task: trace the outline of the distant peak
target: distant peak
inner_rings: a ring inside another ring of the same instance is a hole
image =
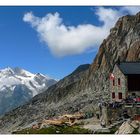
[[[36,73],[36,75],[43,76],[44,76],[44,75],[40,73]]]
[[[70,74],[76,74],[86,70],[90,67],[90,64],[84,64],[79,66]]]
[[[51,79],[48,75],[44,75],[40,73],[36,73],[35,75],[37,76],[35,77],[39,77],[42,78],[40,77],[44,78]]]
[[[7,68],[2,69],[2,71],[14,71],[12,72],[17,71],[21,70],[21,68],[17,67],[12,67],[14,68],[10,67],[5,67]]]
[[[13,69],[11,67],[7,67],[3,69],[2,68],[1,72],[12,72],[13,74]]]
[[[12,68],[10,67],[6,67],[6,68],[2,70],[12,70]]]
[[[21,69],[23,68],[18,67],[14,67],[13,70],[15,73],[20,73],[25,70]]]
[[[4,75],[7,76],[16,76],[27,77],[25,78],[29,77],[42,79],[46,78],[44,79],[49,80],[54,79],[55,81],[55,79],[47,75],[41,73],[37,73],[35,74],[28,71],[22,68],[18,67],[7,67],[3,69],[0,69],[0,76]],[[56,81],[58,81],[57,79]]]
[[[12,68],[15,70],[21,70],[23,68],[17,67]]]

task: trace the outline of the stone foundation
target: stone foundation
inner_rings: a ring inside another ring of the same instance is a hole
[[[117,108],[113,108],[106,106],[107,107],[103,106],[102,109],[102,116],[100,118],[101,122],[105,123],[105,125],[109,125],[117,121],[121,121],[121,120],[129,118],[134,119],[136,115],[140,115],[140,106],[137,104],[125,104],[121,105],[121,106]]]

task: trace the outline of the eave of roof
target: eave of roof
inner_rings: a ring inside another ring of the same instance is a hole
[[[120,62],[122,63],[118,64],[117,65],[121,71],[124,75],[135,74],[140,74],[140,62]]]

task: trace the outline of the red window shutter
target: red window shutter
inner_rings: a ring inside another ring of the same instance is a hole
[[[120,78],[118,78],[118,84],[120,87],[121,83]]]
[[[112,92],[112,99],[116,98],[115,97],[115,92]]]
[[[115,79],[113,79],[113,86],[115,86]]]
[[[118,98],[121,99],[122,99],[122,93],[120,91],[118,94]]]

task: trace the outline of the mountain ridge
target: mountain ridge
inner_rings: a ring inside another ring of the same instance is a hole
[[[38,73],[39,74],[33,74],[25,70],[18,67],[12,68],[8,67],[4,69],[1,69],[0,72],[0,115],[1,115],[16,107],[20,105],[22,105],[28,101],[33,97],[39,93],[44,91],[50,86],[55,83],[57,82],[49,77]]]

